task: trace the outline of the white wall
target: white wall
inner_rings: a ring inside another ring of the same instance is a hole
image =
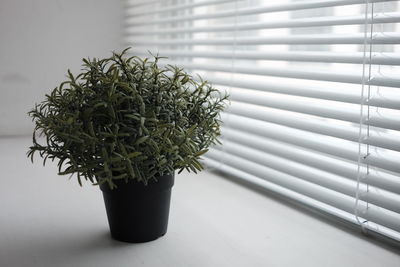
[[[26,114],[35,104],[44,98],[44,94],[50,91],[65,79],[65,75],[68,68],[75,72],[79,71],[82,57],[99,57],[108,56],[112,50],[120,50],[122,46],[122,1],[117,0],[1,0],[0,5],[0,136],[9,135],[19,135],[32,134],[33,124]]]

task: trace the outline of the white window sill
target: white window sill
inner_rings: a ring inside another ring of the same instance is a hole
[[[173,194],[168,232],[165,236],[153,242],[133,245],[114,241],[109,237],[108,226],[102,196],[98,188],[88,185],[80,188],[75,180],[57,176],[55,166],[42,167],[39,158],[33,166],[25,156],[30,138],[1,138],[0,145],[1,178],[0,184],[0,266],[170,266],[211,267],[258,266],[387,266],[399,266],[400,258],[399,252],[335,226],[278,201],[207,172],[195,175],[185,173],[177,176]]]

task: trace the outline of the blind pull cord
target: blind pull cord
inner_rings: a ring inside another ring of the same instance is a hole
[[[371,67],[372,67],[371,61],[372,57],[372,49],[374,9],[374,5],[375,4],[371,3],[371,18],[370,35],[368,38],[368,26],[369,0],[365,0],[365,12],[364,35],[363,53],[362,74],[361,99],[360,110],[359,136],[358,141],[358,151],[357,174],[357,178],[355,200],[354,214],[357,222],[360,226],[363,233],[367,233],[368,226],[366,226],[367,220],[361,220],[360,216],[359,205],[361,192],[360,191],[360,184],[362,179],[368,176],[369,172],[369,165],[370,164],[366,163],[366,175],[362,175],[361,170],[361,165],[365,164],[366,160],[369,155],[370,148],[368,142],[366,145],[366,154],[363,155],[362,150],[362,146],[365,140],[369,138],[370,134],[370,127],[368,122],[370,118],[370,105],[369,107],[370,93]],[[366,74],[367,54],[368,39],[369,39],[368,74]],[[364,124],[366,122],[367,132],[364,138],[362,132]],[[366,103],[367,109],[366,119],[364,122],[364,107]],[[367,98],[364,102],[365,92],[365,88],[368,84],[367,91]],[[368,209],[368,203],[367,201],[365,213]],[[369,185],[367,183],[367,193],[369,189]]]

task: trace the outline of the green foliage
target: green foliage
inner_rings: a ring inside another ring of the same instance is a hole
[[[112,189],[115,185],[113,181],[117,179],[136,179],[146,184],[148,180],[178,170],[199,171],[203,169],[199,160],[210,145],[215,144],[220,133],[219,113],[225,108],[226,95],[220,95],[218,91],[205,81],[197,82],[180,68],[173,66],[159,67],[159,57],[155,56],[151,59],[142,59],[135,56],[127,58],[126,49],[121,53],[114,53],[109,59],[83,59],[82,72],[75,77],[68,69],[68,80],[62,83],[29,113],[36,125],[33,134],[33,143],[27,155],[33,159],[35,152],[39,153],[45,165],[46,159],[58,159],[59,175],[76,173],[80,185],[83,178],[97,184],[108,183]],[[45,137],[45,144],[40,144],[36,139],[37,135]]]

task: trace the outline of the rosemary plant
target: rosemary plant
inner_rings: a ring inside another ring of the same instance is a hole
[[[224,109],[227,96],[221,94],[206,81],[197,82],[183,70],[175,66],[160,67],[158,55],[143,59],[136,56],[128,57],[126,49],[120,53],[114,53],[111,57],[103,59],[83,59],[82,72],[75,77],[68,69],[68,78],[46,96],[44,101],[34,107],[29,113],[35,124],[33,135],[33,144],[27,152],[32,161],[36,151],[42,157],[44,166],[47,159],[58,160],[59,175],[77,174],[78,182],[82,186],[82,178],[89,180],[94,184],[108,183],[111,188],[115,187],[114,180],[119,179],[135,179],[147,184],[148,180],[179,170],[186,170],[196,172],[204,169],[199,161],[209,146],[218,142],[217,138],[220,134],[220,124],[219,113]],[[39,142],[36,136],[43,136],[45,141]]]

